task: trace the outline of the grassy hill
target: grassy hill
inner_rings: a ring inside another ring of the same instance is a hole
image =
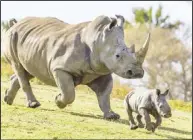
[[[70,138],[77,139],[89,139],[93,138],[97,139],[101,138],[112,139],[129,139],[136,138],[145,139],[149,138],[154,139],[179,139],[192,138],[192,114],[190,104],[184,109],[184,105],[180,106],[178,111],[176,108],[178,106],[176,102],[169,102],[172,106],[173,110],[173,116],[168,119],[163,119],[162,126],[157,129],[155,133],[149,132],[144,129],[130,130],[129,129],[127,118],[123,105],[123,99],[111,98],[111,105],[113,110],[121,115],[121,119],[117,121],[109,121],[102,119],[102,115],[103,115],[98,106],[97,100],[95,95],[92,91],[82,87],[78,87],[76,90],[76,99],[74,103],[68,106],[64,109],[60,109],[55,105],[54,100],[55,96],[59,93],[59,89],[49,86],[32,84],[34,94],[42,105],[36,109],[25,108],[25,103],[26,103],[24,94],[20,89],[12,106],[7,105],[3,102],[3,98],[5,89],[9,86],[9,80],[1,79],[1,139],[22,139],[66,139]]]

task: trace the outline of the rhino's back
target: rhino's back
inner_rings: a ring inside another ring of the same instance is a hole
[[[84,63],[84,59],[80,57],[84,57],[84,51],[85,53],[84,47],[80,45],[79,41],[76,41],[76,44],[80,46],[74,47],[75,40],[77,36],[81,30],[89,22],[72,25],[65,23],[55,18],[42,18],[30,17],[24,19],[20,21],[9,30],[8,35],[14,34],[17,35],[16,40],[8,39],[11,43],[16,45],[9,45],[8,49],[7,58],[11,58],[15,57],[22,65],[25,69],[28,72],[32,75],[38,78],[47,84],[53,84],[53,76],[50,70],[50,66],[53,61],[53,59],[57,59],[57,64],[61,65],[65,68],[65,64],[58,61],[69,60],[65,62],[68,63],[74,61],[75,57],[83,63]],[[16,52],[16,55],[15,55],[11,52]],[[77,54],[77,52],[81,52],[81,54]]]
[[[138,113],[138,112],[140,108],[144,108],[149,109],[150,106],[151,108],[151,97],[152,93],[147,90],[139,89],[135,90],[131,91],[132,92],[128,94],[132,94],[128,97],[129,103],[129,105],[133,111]]]
[[[40,30],[49,31],[53,31],[60,30],[68,25],[69,25],[69,24],[62,21],[56,18],[50,17],[29,17],[25,18],[19,21],[14,27],[17,31],[27,31],[33,29],[37,31]]]

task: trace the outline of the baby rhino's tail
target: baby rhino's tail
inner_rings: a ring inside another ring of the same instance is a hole
[[[130,106],[129,99],[134,93],[134,90],[131,91],[125,96],[124,101],[124,106],[126,110],[126,111],[128,114],[128,116],[131,111],[132,110]]]
[[[123,104],[124,102],[124,106],[128,114],[129,104],[129,97],[131,93],[130,91],[125,97],[124,100]]]

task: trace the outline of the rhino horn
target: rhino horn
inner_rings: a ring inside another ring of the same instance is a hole
[[[142,48],[137,52],[136,53],[137,58],[142,64],[144,60],[148,49],[149,48],[150,34],[149,32],[146,40],[145,43],[144,43]]]
[[[115,15],[117,19],[117,25],[121,27],[123,27],[123,25],[125,21],[124,17],[120,15]]]
[[[135,44],[133,44],[129,47],[131,51],[131,53],[135,53]]]

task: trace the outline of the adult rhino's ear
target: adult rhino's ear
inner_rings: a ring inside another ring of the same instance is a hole
[[[161,92],[160,89],[156,89],[156,93],[158,97],[159,96]]]
[[[108,28],[110,30],[115,26],[117,25],[117,19],[113,18],[111,18],[111,22],[109,23]]]
[[[167,89],[162,95],[166,96],[169,92],[169,89]]]
[[[123,28],[123,27],[125,20],[123,16],[121,15],[115,15],[117,19],[118,22],[117,25]]]

